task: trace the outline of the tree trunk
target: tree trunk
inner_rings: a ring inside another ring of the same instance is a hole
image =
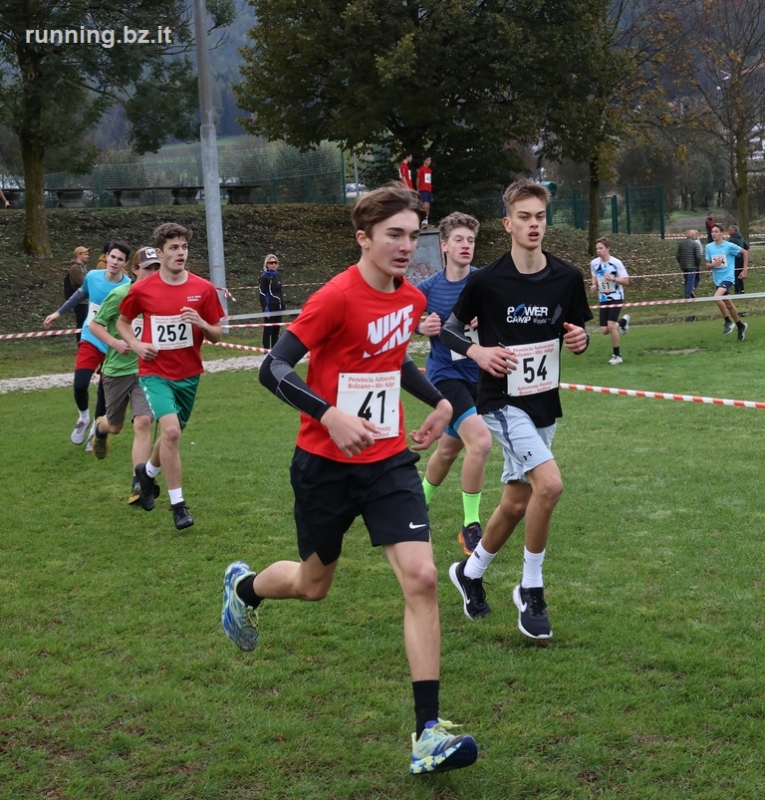
[[[18,52],[20,69],[25,78],[23,103],[24,107],[23,120],[16,130],[19,135],[24,172],[25,208],[25,228],[23,240],[23,248],[25,252],[38,257],[50,257],[51,253],[44,197],[43,164],[45,150],[41,130],[42,108],[40,93],[37,84],[39,73],[38,65],[32,53],[21,47]]]
[[[595,253],[596,240],[600,237],[600,210],[599,206],[600,198],[600,189],[599,166],[597,156],[589,162],[589,213],[588,236],[588,251],[593,257]]]
[[[749,212],[747,146],[747,138],[746,135],[736,137],[735,165],[736,175],[735,188],[737,207],[737,223],[742,236],[747,240],[749,236]]]
[[[23,241],[23,248],[25,252],[38,257],[50,257],[51,253],[44,197],[43,164],[44,149],[38,138],[21,135],[21,151],[24,168],[25,210],[25,227]]]

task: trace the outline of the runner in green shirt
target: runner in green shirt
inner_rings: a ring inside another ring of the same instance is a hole
[[[120,314],[119,307],[132,284],[123,284],[108,294],[91,324],[91,331],[96,338],[109,346],[102,369],[104,390],[106,399],[106,414],[97,419],[93,435],[93,451],[98,459],[104,459],[109,451],[108,434],[117,434],[122,430],[126,416],[127,406],[130,401],[134,436],[132,451],[133,473],[132,487],[128,500],[129,504],[136,504],[140,498],[140,489],[135,473],[135,465],[147,461],[151,451],[151,430],[152,414],[138,381],[138,364],[137,357],[128,344],[121,339],[115,325]],[[160,268],[160,260],[154,247],[144,247],[137,251],[134,257],[132,269],[138,282]],[[140,316],[133,321],[134,330],[139,337],[142,321]]]

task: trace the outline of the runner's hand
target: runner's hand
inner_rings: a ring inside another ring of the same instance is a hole
[[[410,432],[410,436],[416,444],[412,445],[412,449],[417,451],[426,449],[441,436],[449,423],[453,413],[452,405],[445,399],[441,399],[435,409],[428,416],[418,430],[414,430]]]
[[[483,347],[474,343],[469,349],[467,355],[478,364],[480,368],[495,377],[503,377],[516,369],[518,361],[515,355],[508,349],[500,346],[490,347]]]
[[[133,350],[142,360],[149,361],[153,360],[156,356],[158,352],[156,346],[151,343],[145,343],[137,340],[132,348]]]
[[[43,326],[46,330],[50,328],[53,322],[60,317],[59,312],[54,312],[47,316],[43,322]]]
[[[441,330],[441,320],[438,314],[434,312],[426,316],[425,320],[419,323],[419,334],[427,336],[437,336]]]
[[[360,417],[348,414],[333,406],[324,413],[320,422],[326,427],[330,437],[344,455],[350,458],[359,454],[368,447],[372,446],[375,442],[373,434],[378,431],[377,427],[369,421]]]
[[[564,325],[566,332],[563,337],[564,345],[567,349],[576,354],[581,353],[587,346],[587,335],[584,328],[565,322]]]

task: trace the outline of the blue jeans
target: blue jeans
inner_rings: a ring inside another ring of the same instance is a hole
[[[693,297],[696,289],[700,281],[700,272],[696,269],[695,271],[684,272],[684,295],[686,299]]]

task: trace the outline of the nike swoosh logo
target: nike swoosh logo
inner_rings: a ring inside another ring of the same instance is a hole
[[[527,603],[522,603],[520,607],[520,611],[523,612],[525,612],[527,608]]]
[[[420,524],[416,525],[411,522],[409,524],[409,528],[414,530],[422,527],[426,527],[428,523],[422,524]]]

